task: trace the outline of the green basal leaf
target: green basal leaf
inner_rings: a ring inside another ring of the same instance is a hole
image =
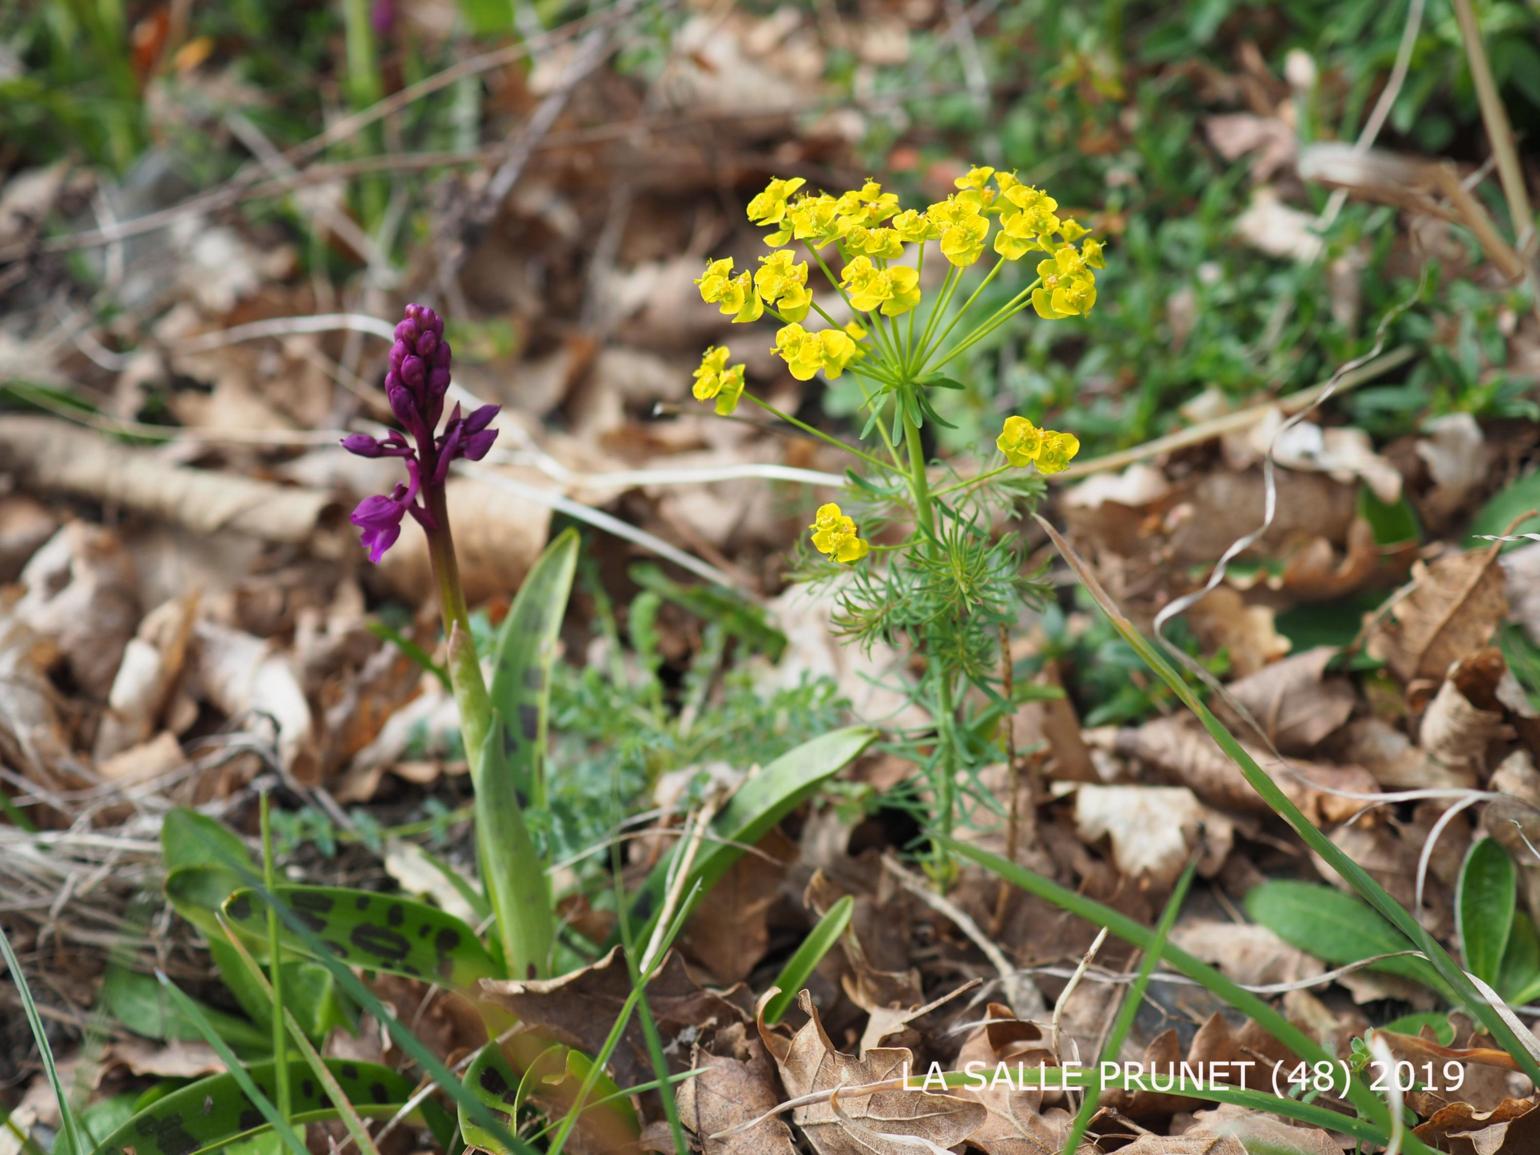
[[[479,978],[498,977],[498,968],[474,931],[459,919],[431,905],[391,895],[347,888],[281,885],[274,890],[276,895],[341,961],[363,969],[406,976],[460,991],[474,985]],[[241,887],[224,903],[224,913],[233,928],[257,942],[267,933],[267,906],[259,891]],[[285,948],[308,954],[308,947],[289,931],[282,932]]]
[[[789,813],[812,795],[823,783],[861,754],[877,738],[877,731],[868,727],[849,727],[819,737],[793,748],[744,782],[711,824],[712,837],[701,842],[685,890],[699,885],[704,893],[713,887],[747,848],[754,845]],[[667,884],[668,871],[677,848],[656,866],[632,901],[631,919],[645,927],[635,937],[645,942]]]
[[[99,997],[99,1008],[130,1031],[146,1038],[167,1041],[199,1041],[204,1037],[197,1026],[166,999],[163,987],[155,978],[115,965],[109,967]],[[249,1054],[271,1054],[271,1033],[244,1019],[200,1004],[201,1013],[222,1039],[237,1051]]]
[[[1456,895],[1457,931],[1468,970],[1490,985],[1497,983],[1514,922],[1517,898],[1517,870],[1507,850],[1494,839],[1487,837],[1475,842],[1467,855],[1459,877]]]
[[[176,912],[199,929],[208,942],[211,957],[225,985],[247,1016],[260,1027],[271,1027],[273,1008],[249,975],[216,922],[215,915],[234,891],[261,878],[261,869],[240,838],[216,820],[182,807],[169,812],[163,821],[161,843],[167,874],[164,891]],[[318,1041],[339,1025],[352,1030],[354,1019],[351,1007],[325,969],[300,959],[283,963],[285,1002],[310,1039]],[[266,944],[253,943],[253,953],[260,959],[266,960]]]
[[[504,721],[504,751],[520,792],[534,805],[543,805],[543,777],[551,675],[560,631],[575,574],[580,540],[576,531],[567,529],[551,543],[532,567],[499,630],[495,648],[495,665],[490,691],[492,708]]]
[[[154,1101],[114,1130],[96,1147],[96,1155],[200,1155],[270,1129],[257,1108],[242,1092],[231,1074],[223,1074],[204,1078]],[[388,1117],[399,1111],[415,1091],[415,1083],[385,1066],[335,1059],[325,1063],[360,1115]],[[303,1061],[289,1063],[294,1123],[299,1124],[335,1119],[337,1113]],[[438,1144],[446,1150],[454,1132],[448,1115],[429,1099],[419,1106],[419,1118],[433,1133]],[[247,1067],[247,1073],[261,1092],[271,1098],[275,1089],[275,1064],[271,1061]]]
[[[1531,918],[1527,914],[1516,911],[1511,930],[1502,959],[1495,988],[1511,1005],[1518,1006],[1529,1004],[1540,997],[1540,937]]]
[[[792,956],[784,965],[772,985],[779,988],[779,993],[766,1004],[763,1013],[764,1023],[772,1026],[779,1022],[820,962],[837,943],[849,924],[854,908],[854,896],[846,895],[835,902],[813,928]]]
[[[1244,902],[1247,914],[1291,945],[1333,965],[1343,965],[1409,949],[1404,937],[1363,901],[1325,884],[1283,880],[1264,883],[1250,890]],[[1426,961],[1410,957],[1397,957],[1376,962],[1370,969],[1398,975],[1434,989],[1453,1001],[1446,985]]]
[[[1393,1033],[1417,1036],[1424,1027],[1432,1031],[1436,1041],[1445,1046],[1452,1045],[1456,1030],[1445,1012],[1419,1012],[1401,1016],[1384,1024],[1377,1029]]]

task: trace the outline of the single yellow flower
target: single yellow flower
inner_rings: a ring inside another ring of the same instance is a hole
[[[694,282],[699,288],[704,303],[718,303],[722,298],[732,277],[733,257],[708,261],[704,274]]]
[[[789,323],[777,331],[774,352],[785,361],[794,378],[804,381],[812,379],[822,366],[822,351],[817,335],[808,332],[800,323]]]
[[[897,214],[890,223],[893,230],[904,243],[921,243],[927,240],[934,239],[939,235],[938,231],[925,213],[918,210],[910,209]]]
[[[995,168],[987,166],[976,166],[954,181],[955,187],[961,190],[970,189],[983,190],[995,173]]]
[[[814,196],[804,196],[789,208],[783,228],[789,228],[791,236],[798,240],[809,240],[820,246],[837,236],[837,210],[835,198],[825,193]]]
[[[1043,285],[1034,290],[1031,299],[1034,308],[1043,319],[1057,319],[1077,315],[1087,315],[1095,304],[1096,294],[1094,275],[1086,266],[1081,255],[1072,245],[1063,244],[1050,257],[1038,263],[1037,271]],[[1098,248],[1096,255],[1100,259],[1100,253]]]
[[[877,268],[869,257],[863,255],[852,258],[845,266],[842,272],[840,284],[849,296],[852,307],[863,312],[869,312],[880,307],[892,294],[891,282],[885,271]]]
[[[1090,231],[1073,218],[1062,218],[1059,232],[1064,241],[1072,243],[1087,235]]]
[[[763,303],[775,307],[787,321],[799,321],[805,317],[811,306],[811,291],[807,288],[808,270],[807,262],[794,263],[792,252],[781,250],[760,259],[761,266],[754,275],[754,286]]]
[[[817,550],[843,564],[851,564],[866,556],[870,548],[869,543],[859,537],[853,518],[843,513],[839,505],[835,503],[826,503],[817,510],[814,523],[810,526],[812,543]]]
[[[1080,446],[1078,439],[1074,434],[1066,432],[1046,431],[1043,434],[1041,448],[1035,463],[1039,472],[1048,475],[1063,471],[1077,454]]]
[[[844,330],[826,329],[818,333],[819,352],[822,368],[826,377],[831,380],[838,379],[851,362],[859,358],[862,352],[856,340]]]
[[[717,302],[720,313],[731,316],[733,323],[749,323],[759,319],[763,314],[763,303],[754,289],[752,275],[747,269],[728,280]]]
[[[729,368],[730,350],[725,346],[710,346],[703,355],[700,366],[695,370],[692,391],[695,398],[702,402],[714,400],[717,414],[724,416],[731,414],[736,408],[745,387],[745,365],[741,363]]]
[[[1087,237],[1081,244],[1081,255],[1083,263],[1089,268],[1095,270],[1100,270],[1105,268],[1102,242],[1093,237]]]
[[[989,226],[988,220],[976,205],[955,196],[928,206],[927,217],[940,229],[940,249],[950,264],[961,267],[974,263],[982,253]]]
[[[1013,415],[1005,419],[1001,432],[996,441],[997,447],[1012,467],[1024,467],[1036,461],[1043,448],[1045,432],[1025,417]]]
[[[751,199],[746,208],[746,215],[751,222],[758,225],[779,224],[787,214],[788,198],[806,183],[803,178],[772,178],[764,190]]]
[[[911,310],[919,304],[921,297],[918,271],[913,267],[901,266],[886,271],[891,293],[881,306],[881,314],[888,316],[898,316]]]

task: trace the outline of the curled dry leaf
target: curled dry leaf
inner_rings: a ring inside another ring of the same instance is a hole
[[[0,499],[0,584],[11,582],[17,577],[28,560],[58,530],[59,520],[45,506],[29,497],[21,495],[10,495]]]
[[[1471,499],[1487,481],[1489,452],[1482,431],[1473,414],[1460,412],[1434,418],[1423,424],[1427,435],[1416,442],[1415,451],[1426,467],[1432,483],[1431,489],[1416,500],[1418,509],[1431,523],[1442,524],[1458,513],[1468,510]]]
[[[111,757],[144,741],[160,723],[184,668],[199,602],[196,593],[165,602],[142,619],[136,635],[127,642],[108,696],[108,707],[98,727],[94,753],[98,760]]]
[[[317,763],[313,715],[289,656],[274,650],[266,640],[205,621],[195,628],[192,670],[198,696],[217,707],[225,716],[259,725],[261,718],[276,729],[277,756],[285,772],[304,784],[313,785]]]
[[[1139,728],[1088,732],[1088,741],[1152,766],[1171,779],[1191,789],[1203,801],[1222,810],[1261,814],[1271,813],[1230,758],[1221,751],[1194,718],[1184,715],[1153,719]],[[1270,754],[1251,743],[1241,743],[1262,766],[1272,771],[1276,782],[1313,821],[1330,823],[1344,820],[1362,807],[1362,801],[1340,797],[1335,791],[1369,793],[1378,790],[1374,777],[1362,767],[1292,760],[1284,767]]]
[[[1332,742],[1332,752],[1339,761],[1364,768],[1380,786],[1395,789],[1456,788],[1468,785],[1467,777],[1438,764],[1400,729],[1379,718],[1373,716],[1352,720]]]
[[[1530,641],[1540,645],[1540,542],[1522,546],[1500,555],[1500,563],[1504,572],[1506,589],[1510,597],[1512,619],[1519,624]]]
[[[1512,737],[1515,732],[1506,719],[1509,710],[1520,717],[1534,714],[1498,650],[1487,647],[1468,656],[1453,666],[1422,717],[1419,733],[1420,743],[1426,754],[1464,786],[1475,786],[1483,778],[1493,744]]]
[[[56,706],[56,695],[46,673],[57,653],[51,641],[39,636],[9,612],[0,618],[0,694],[0,760],[46,787],[63,785],[66,773],[70,781],[78,781],[80,769],[71,756],[71,743]]]
[[[172,523],[202,535],[225,531],[262,541],[305,546],[323,558],[341,556],[344,545],[341,510],[331,494],[173,464],[155,451],[128,447],[60,421],[28,416],[0,417],[0,462],[34,490],[50,490],[95,500],[110,500],[119,507]]]
[[[1204,805],[1190,789],[1183,787],[1122,785],[1118,786],[1080,785],[1075,791],[1075,817],[1078,834],[1088,842],[1109,837],[1116,866],[1130,877],[1164,888],[1175,882],[1194,850],[1200,851],[1199,870],[1206,877],[1218,872],[1233,845],[1234,825],[1228,817]]]
[[[799,1006],[810,1018],[791,1038],[759,1021],[760,1038],[777,1065],[786,1093],[792,1100],[824,1092],[832,1095],[793,1109],[792,1120],[820,1155],[913,1155],[918,1148],[939,1155],[974,1135],[988,1115],[982,1104],[956,1094],[905,1089],[901,1082],[914,1061],[908,1048],[876,1048],[860,1059],[837,1050],[827,1035],[807,991],[799,994]],[[884,1084],[883,1090],[860,1090],[873,1084]]]
[[[1204,131],[1213,147],[1227,160],[1234,160],[1249,153],[1254,155],[1251,168],[1253,179],[1266,182],[1278,171],[1292,164],[1296,153],[1298,134],[1296,129],[1278,117],[1263,117],[1248,113],[1227,113],[1207,117],[1203,122]]]
[[[1308,538],[1287,554],[1282,573],[1267,579],[1268,588],[1284,591],[1295,599],[1306,601],[1324,601],[1337,599],[1358,591],[1377,577],[1382,569],[1400,573],[1411,559],[1407,556],[1415,547],[1411,542],[1403,549],[1386,552],[1376,543],[1372,526],[1364,518],[1356,518],[1348,528],[1345,543],[1340,555],[1336,547],[1326,537],[1316,536]]]
[[[1243,242],[1268,255],[1304,263],[1314,262],[1322,253],[1323,243],[1316,230],[1314,214],[1306,213],[1283,202],[1276,190],[1268,186],[1255,188],[1250,204],[1235,222],[1235,233]]]
[[[54,642],[73,679],[88,698],[99,700],[107,695],[125,647],[138,622],[139,612],[134,593],[134,569],[131,557],[115,533],[79,522],[68,524],[32,557],[19,577],[24,592],[12,611],[34,631]]]
[[[1348,720],[1356,703],[1356,695],[1350,681],[1340,677],[1326,678],[1326,667],[1338,651],[1330,647],[1318,647],[1273,663],[1227,687],[1230,697],[1247,711],[1272,744],[1285,754],[1301,754],[1311,751]],[[1216,710],[1229,721],[1237,715],[1223,698],[1216,703]]]
[[[1400,682],[1442,678],[1453,663],[1484,646],[1507,611],[1503,568],[1497,564],[1498,550],[1494,549],[1444,555],[1430,564],[1413,566],[1413,588],[1398,597],[1369,633],[1368,653],[1385,661]]]
[[[1480,1111],[1465,1103],[1455,1103],[1445,1107],[1415,1129],[1418,1138],[1454,1155],[1526,1155],[1540,1148],[1540,1105],[1533,1099],[1507,1099],[1492,1110]]]

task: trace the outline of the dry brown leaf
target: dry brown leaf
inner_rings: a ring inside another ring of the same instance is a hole
[[[1466,511],[1472,498],[1487,482],[1490,455],[1481,429],[1472,413],[1460,412],[1434,418],[1424,423],[1425,437],[1418,439],[1414,450],[1425,465],[1433,486],[1417,500],[1418,511],[1435,524],[1442,524],[1454,515]]]
[[[1239,1141],[1244,1149],[1267,1146],[1296,1155],[1342,1155],[1342,1145],[1325,1131],[1318,1128],[1295,1126],[1256,1111],[1231,1104],[1224,1104],[1215,1109],[1195,1112],[1195,1125],[1182,1133],[1183,1140],[1211,1136]]]
[[[1332,743],[1333,755],[1342,762],[1363,767],[1380,786],[1397,789],[1454,788],[1468,785],[1468,777],[1439,766],[1401,730],[1380,718],[1367,716],[1350,722]]]
[[[788,1097],[794,1099],[820,1092],[838,1092],[836,1097],[794,1108],[792,1120],[820,1155],[913,1155],[917,1148],[939,1155],[963,1142],[983,1125],[987,1112],[981,1103],[953,1094],[903,1089],[860,1091],[859,1086],[901,1080],[914,1062],[908,1048],[877,1048],[858,1059],[837,1050],[826,1034],[816,1008],[805,990],[799,996],[799,1006],[809,1017],[807,1023],[789,1038],[759,1021],[761,1039],[777,1065]]]
[[[1147,1134],[1139,1136],[1132,1144],[1119,1149],[1120,1155],[1248,1155],[1246,1147],[1238,1140],[1232,1137],[1172,1137]]]
[[[1318,647],[1271,664],[1227,686],[1230,696],[1246,709],[1277,749],[1286,754],[1310,753],[1320,742],[1347,722],[1357,701],[1352,684],[1345,678],[1325,676],[1326,666],[1338,652],[1332,647]],[[1223,698],[1216,703],[1217,711],[1229,720],[1235,716]]]
[[[1367,520],[1357,517],[1348,528],[1341,556],[1331,542],[1322,536],[1310,537],[1287,554],[1282,573],[1267,578],[1267,587],[1283,591],[1296,599],[1307,601],[1326,601],[1338,599],[1361,589],[1378,575],[1382,569],[1398,573],[1409,563],[1413,544],[1387,555],[1375,541],[1373,528]]]
[[[1202,804],[1193,792],[1185,787],[1126,785],[1113,786],[1081,785],[1075,789],[1075,818],[1078,834],[1089,843],[1109,837],[1115,863],[1128,876],[1163,888],[1173,884],[1195,849],[1200,849],[1199,872],[1209,878],[1221,867],[1233,844],[1234,825],[1228,817]]]
[[[560,978],[522,982],[482,980],[482,992],[488,1000],[513,1012],[522,1022],[547,1031],[559,1041],[591,1055],[599,1052],[633,989],[628,969],[618,947],[593,964]],[[647,987],[648,1004],[662,1037],[671,1039],[686,1029],[703,1031],[745,1019],[742,1011],[721,995],[702,989],[691,977],[679,953],[670,952]],[[644,1034],[634,1016],[611,1056],[610,1069],[620,1086],[633,1086],[653,1079]]]
[[[1370,654],[1384,661],[1403,684],[1418,679],[1441,679],[1452,664],[1484,646],[1507,611],[1503,568],[1495,563],[1499,554],[1496,549],[1448,554],[1427,565],[1419,563],[1413,567],[1413,587],[1394,602],[1369,633],[1368,646]]]
[[[770,945],[768,915],[785,879],[788,864],[796,861],[796,847],[777,827],[757,844],[758,854],[744,854],[698,903],[681,939],[681,948],[691,959],[701,964],[716,982],[727,985],[745,980]]]
[[[56,649],[50,640],[40,637],[9,612],[0,618],[0,696],[0,761],[15,767],[44,789],[83,782],[82,770],[71,753],[72,744],[56,704],[57,696],[46,672],[56,659]]]
[[[1222,648],[1228,652],[1231,670],[1240,678],[1252,675],[1288,652],[1291,642],[1276,631],[1274,610],[1268,606],[1248,605],[1240,592],[1227,586],[1219,586],[1188,611],[1187,618],[1207,650],[1216,651]]]
[[[750,1043],[750,1057],[746,1060],[709,1053],[697,1048],[691,1067],[700,1073],[679,1087],[678,1108],[682,1124],[700,1139],[704,1155],[795,1155],[796,1147],[783,1116],[771,1116],[746,1129],[717,1138],[719,1134],[773,1110],[780,1102],[773,1069],[761,1045]]]
[[[1255,153],[1251,168],[1252,178],[1264,183],[1280,170],[1292,164],[1295,156],[1298,134],[1294,127],[1277,117],[1263,117],[1248,113],[1228,113],[1206,117],[1203,122],[1204,131],[1213,147],[1227,160],[1235,160],[1248,153]]]
[[[238,719],[254,727],[276,726],[276,750],[284,771],[306,785],[314,785],[318,767],[312,711],[289,656],[262,639],[204,621],[196,626],[190,671],[196,683],[196,693],[231,719]]]
[[[163,603],[144,617],[135,636],[128,641],[115,674],[97,733],[94,752],[97,759],[107,759],[144,741],[160,723],[184,668],[199,601],[195,593]]]
[[[1245,779],[1236,764],[1218,748],[1198,722],[1186,714],[1154,719],[1138,728],[1087,732],[1088,742],[1147,763],[1194,792],[1203,801],[1222,810],[1261,814],[1271,812]],[[1335,822],[1344,820],[1362,807],[1362,801],[1342,798],[1331,791],[1374,792],[1378,784],[1369,772],[1357,766],[1290,760],[1291,774],[1269,754],[1248,742],[1241,743],[1264,768],[1275,768],[1274,780],[1313,821]]]
[[[1277,465],[1288,470],[1324,473],[1341,482],[1361,479],[1382,502],[1393,503],[1400,499],[1403,477],[1388,460],[1375,452],[1367,433],[1354,427],[1324,427],[1308,421],[1301,421],[1285,428],[1285,418],[1281,410],[1272,407],[1258,422],[1242,432],[1225,438],[1226,457],[1232,468],[1241,469],[1260,462],[1270,451]]]
[[[0,584],[9,583],[17,577],[28,560],[58,530],[59,520],[44,505],[25,495],[0,496]]]
[[[1414,1130],[1419,1138],[1455,1155],[1531,1155],[1540,1145],[1540,1105],[1533,1100],[1508,1099],[1489,1111],[1480,1111],[1465,1103],[1455,1103],[1439,1111]]]
[[[989,1113],[980,1128],[969,1138],[969,1145],[992,1155],[1058,1155],[1062,1151],[1072,1116],[1060,1106],[1044,1107],[1045,1093],[1037,1088],[1009,1086],[989,1076],[1004,1064],[1006,1070],[1014,1071],[1018,1062],[1028,1069],[1058,1065],[1059,1061],[1036,1024],[1016,1018],[1008,1006],[992,1002],[986,1009],[986,1022],[971,1033],[958,1053],[953,1067],[962,1071],[976,1070],[990,1081],[982,1088],[965,1088],[961,1093],[980,1102]],[[1079,1151],[1095,1151],[1093,1146],[1083,1143]]]
[[[1215,965],[1228,977],[1241,984],[1260,985],[1295,982],[1324,973],[1324,967],[1310,955],[1286,944],[1271,931],[1257,924],[1239,923],[1208,918],[1188,918],[1178,923],[1169,935],[1172,943],[1203,961]]]
[[[1511,619],[1520,625],[1530,641],[1540,645],[1540,543],[1521,546],[1499,556],[1506,580],[1505,585],[1511,602]]]
[[[1319,257],[1324,244],[1316,229],[1316,217],[1284,203],[1274,188],[1261,186],[1254,190],[1250,204],[1234,222],[1236,237],[1259,251],[1275,257],[1290,259],[1302,263],[1311,263]]]
[[[1514,732],[1506,718],[1505,703],[1510,700],[1527,712],[1528,707],[1521,691],[1504,693],[1503,680],[1513,681],[1500,652],[1489,647],[1469,655],[1454,666],[1426,710],[1419,728],[1420,745],[1427,755],[1462,786],[1477,786],[1487,768],[1489,749],[1497,742],[1512,738]]]
[[[107,695],[127,643],[139,620],[132,557],[114,533],[77,521],[66,526],[34,555],[19,577],[24,592],[12,611],[35,632],[52,640],[67,663],[70,675],[88,698],[99,700]]]
[[[342,510],[331,494],[173,464],[157,451],[129,447],[104,439],[100,434],[50,419],[10,415],[0,418],[0,462],[34,490],[52,490],[96,500],[109,500],[121,508],[162,519],[203,535],[226,531],[264,541],[306,546],[323,558],[343,555]]]

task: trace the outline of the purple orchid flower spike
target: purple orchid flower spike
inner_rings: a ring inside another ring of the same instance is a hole
[[[350,519],[359,529],[362,544],[376,565],[399,537],[402,519],[409,514],[429,533],[430,547],[447,545],[448,529],[444,490],[450,464],[459,457],[478,462],[487,454],[498,432],[488,427],[500,409],[497,405],[484,405],[465,417],[457,404],[441,434],[437,433],[451,377],[452,346],[444,338],[444,322],[433,309],[410,303],[395,330],[384,385],[390,408],[402,427],[379,439],[363,433],[348,436],[340,442],[347,451],[365,458],[398,457],[404,459],[409,481],[396,485],[389,494],[369,496],[356,507]]]

